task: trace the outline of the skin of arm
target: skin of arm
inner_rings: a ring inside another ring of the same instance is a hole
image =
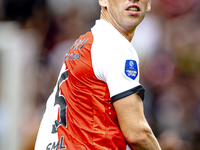
[[[117,117],[119,122],[120,128],[129,146],[132,150],[161,150],[161,149],[158,142],[145,118],[143,111],[143,103],[140,97],[136,93],[123,98],[118,100],[113,103],[113,105],[117,114]]]

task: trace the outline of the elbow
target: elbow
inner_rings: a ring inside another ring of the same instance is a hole
[[[128,137],[125,137],[128,144],[129,145],[135,146],[146,145],[144,144],[148,142],[148,136],[144,133],[140,133],[142,134],[134,134],[136,135],[133,134]]]
[[[127,135],[125,138],[127,142],[130,147],[145,147],[145,144],[146,146],[149,145],[149,141],[153,133],[152,133],[151,129],[147,128],[146,129],[138,130]]]

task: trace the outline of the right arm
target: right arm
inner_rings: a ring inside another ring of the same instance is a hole
[[[157,140],[152,131],[145,118],[143,111],[143,103],[140,97],[139,97],[136,93],[131,95],[124,98],[118,100],[113,103],[113,105],[116,111],[118,120],[119,122],[120,128],[129,146],[132,150],[161,150],[161,149]]]

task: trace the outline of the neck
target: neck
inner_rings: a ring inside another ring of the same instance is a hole
[[[130,30],[126,30],[119,26],[115,20],[111,17],[110,16],[107,12],[106,8],[102,8],[101,11],[100,19],[101,19],[105,20],[113,25],[126,39],[127,39],[130,43],[133,37],[135,32],[135,28]]]

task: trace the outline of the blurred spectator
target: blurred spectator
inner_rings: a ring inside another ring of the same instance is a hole
[[[5,146],[11,150],[13,146],[16,149],[30,149],[31,145],[33,146],[36,134],[38,127],[39,118],[37,113],[42,113],[35,111],[35,104],[37,89],[36,75],[38,67],[38,60],[45,34],[48,24],[47,17],[46,19],[47,14],[44,9],[45,1],[29,0],[3,0],[2,3],[0,29],[0,46],[1,52],[6,59],[7,56],[7,61],[10,61],[12,63],[6,63],[3,57],[4,63],[3,68],[7,67],[6,72],[9,72],[9,64],[15,63],[20,65],[18,69],[20,69],[20,76],[14,78],[16,75],[15,71],[8,73],[13,75],[12,79],[17,80],[16,83],[21,83],[21,86],[18,87],[19,90],[15,89],[21,97],[20,100],[16,97],[17,102],[10,99],[6,99],[2,98],[2,106],[4,107],[3,112],[4,116],[1,116],[2,124],[4,124],[1,135],[7,135],[2,139],[4,140],[0,145]],[[16,59],[16,60],[20,58],[21,62],[13,62]],[[8,86],[12,90],[12,85],[8,82]],[[14,143],[8,145],[8,142]],[[14,124],[16,126],[9,126]],[[8,138],[8,136],[12,137],[14,138]],[[15,128],[15,132],[11,133],[14,130]],[[17,143],[13,141],[19,141]],[[26,123],[26,126],[23,124]],[[7,113],[9,112],[13,114]]]

